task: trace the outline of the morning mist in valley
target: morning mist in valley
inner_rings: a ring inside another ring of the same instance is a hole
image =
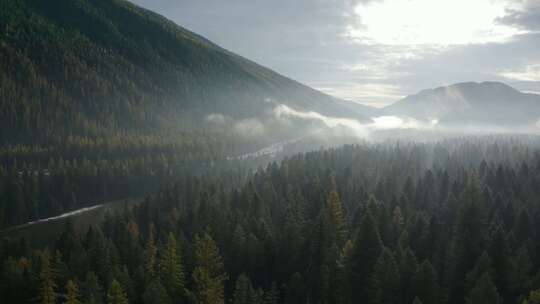
[[[83,304],[354,304],[540,304],[540,3],[535,0],[274,0],[183,0],[0,0],[0,303]]]

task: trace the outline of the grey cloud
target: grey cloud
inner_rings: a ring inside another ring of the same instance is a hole
[[[396,69],[402,71],[413,71],[414,73],[399,79],[401,83],[412,91],[420,90],[424,88],[465,81],[485,81],[489,80],[509,82],[519,89],[530,90],[530,84],[525,87],[523,82],[511,83],[506,79],[498,75],[499,70],[510,70],[520,68],[532,62],[540,62],[540,54],[538,50],[540,46],[540,34],[525,34],[517,37],[506,43],[496,43],[461,46],[453,49],[416,60],[405,61]]]
[[[510,25],[521,27],[522,29],[535,31],[540,30],[540,2],[537,0],[529,0],[524,3],[522,10],[508,10],[506,16],[499,18],[499,22]]]

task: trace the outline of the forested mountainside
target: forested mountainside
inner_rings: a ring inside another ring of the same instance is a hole
[[[70,135],[86,137],[105,136],[121,131],[145,132],[171,128],[179,131],[197,127],[205,114],[220,113],[241,117],[258,116],[279,102],[298,109],[319,111],[326,114],[355,115],[345,103],[307,87],[227,51],[156,14],[122,0],[63,0],[48,2],[36,0],[3,0],[0,6],[0,140],[4,143],[39,143],[62,139]]]
[[[285,104],[296,109],[312,110],[334,115],[354,115],[353,106],[330,97],[229,52],[156,14],[121,0],[2,0],[0,6],[0,180],[3,198],[8,200],[0,206],[0,228],[33,220],[106,200],[137,195],[142,192],[156,190],[162,177],[189,173],[191,167],[197,171],[229,156],[253,151],[268,143],[268,138],[243,138],[231,128],[204,126],[206,115],[218,113],[238,119],[263,115],[278,104]]]
[[[148,198],[144,203],[107,217],[104,223],[79,234],[69,223],[56,242],[45,248],[36,248],[22,240],[4,240],[0,247],[1,272],[0,299],[2,303],[56,302],[68,299],[85,303],[341,303],[519,303],[537,303],[540,292],[540,190],[537,186],[540,179],[540,146],[537,139],[470,138],[427,144],[386,144],[353,146],[300,154],[254,172],[242,187],[225,187],[227,179],[219,176],[185,177],[169,188]]]

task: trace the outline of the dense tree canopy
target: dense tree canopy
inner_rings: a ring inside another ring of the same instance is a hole
[[[378,303],[537,303],[540,286],[540,206],[537,201],[540,196],[540,148],[534,140],[479,138],[472,140],[461,139],[429,144],[367,144],[300,154],[251,172],[232,185],[222,174],[184,177],[144,201],[107,216],[103,222],[79,233],[68,224],[55,243],[41,249],[20,239],[6,238],[0,245],[1,270],[0,299],[2,303],[24,303],[38,299],[44,303],[56,303],[65,299],[87,303]],[[29,293],[13,292],[24,287]]]

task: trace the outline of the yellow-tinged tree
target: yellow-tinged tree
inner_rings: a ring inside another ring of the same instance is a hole
[[[195,285],[195,295],[199,304],[220,304],[224,303],[224,283],[228,278],[228,277],[225,271],[223,261],[218,248],[214,240],[206,233],[201,237],[197,235],[195,245],[196,249],[195,253],[196,263],[196,267],[192,275]]]
[[[55,291],[56,287],[55,278],[55,273],[51,264],[50,252],[46,251],[41,254],[41,262],[40,281],[39,296],[41,304],[55,304],[56,302],[57,295]]]
[[[79,304],[81,303],[78,298],[79,298],[79,289],[76,283],[69,279],[66,285],[66,292],[64,304]]]
[[[109,288],[107,295],[107,304],[127,304],[129,303],[125,292],[120,283],[115,279],[114,278]]]
[[[182,298],[185,294],[185,286],[183,268],[180,255],[177,252],[177,243],[176,239],[172,233],[170,232],[166,246],[163,250],[160,262],[160,273],[163,284],[171,296],[175,298]]]

